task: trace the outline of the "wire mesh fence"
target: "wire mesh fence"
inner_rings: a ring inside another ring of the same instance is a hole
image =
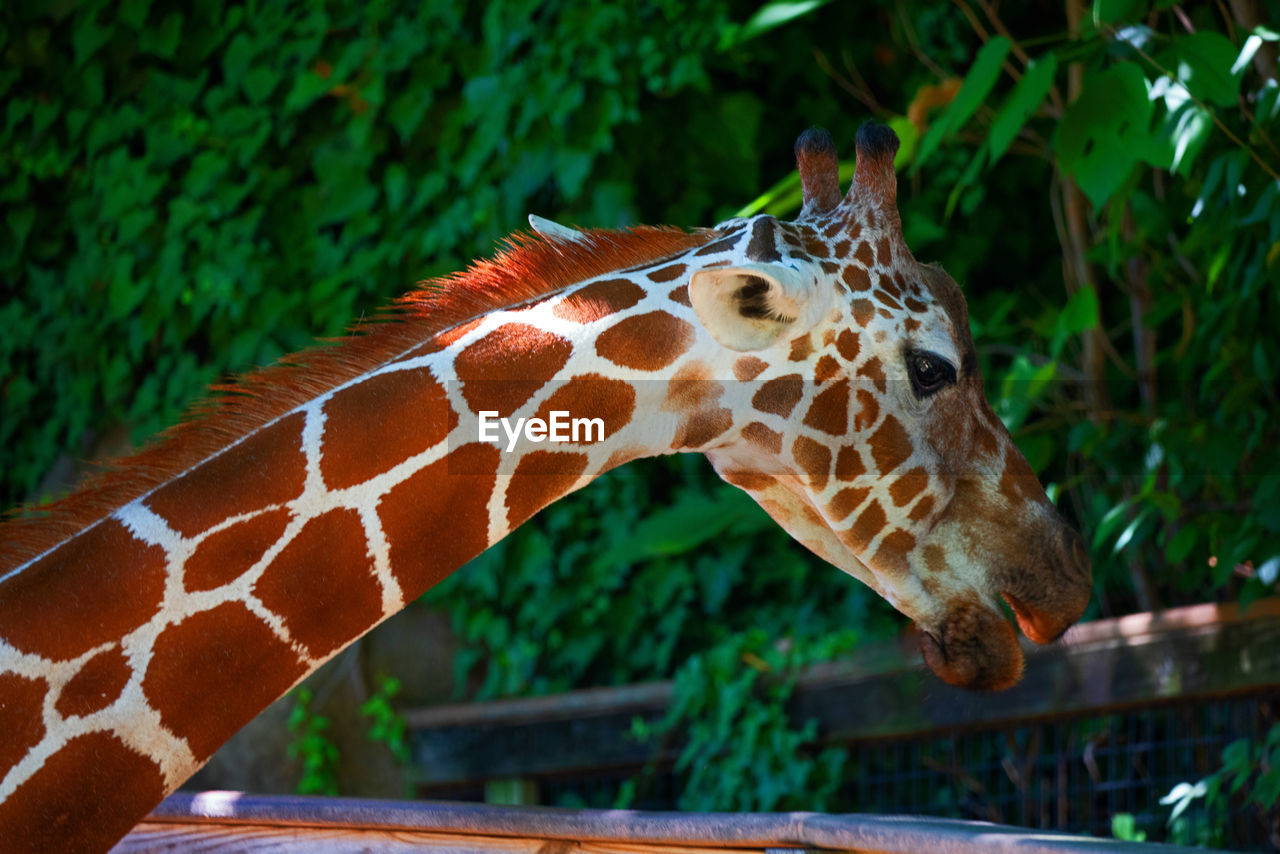
[[[1178,783],[1195,783],[1221,767],[1222,750],[1238,738],[1259,742],[1280,718],[1280,691],[1158,704],[1102,715],[1071,717],[922,737],[855,742],[849,745],[842,790],[834,811],[910,814],[983,820],[1035,829],[1056,829],[1110,838],[1115,815],[1133,815],[1133,828],[1149,841],[1169,841],[1260,852],[1280,850],[1280,813],[1243,805],[1246,789],[1212,807],[1199,798],[1174,824],[1169,824],[1170,806],[1159,803]],[[631,806],[642,809],[678,809],[681,783],[669,766],[540,779],[539,801],[550,805],[605,808],[614,806],[626,781],[636,780]],[[483,800],[483,786],[430,791],[432,797]]]

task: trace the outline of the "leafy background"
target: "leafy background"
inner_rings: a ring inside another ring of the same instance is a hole
[[[336,333],[416,280],[460,268],[536,212],[563,221],[609,227],[644,221],[706,226],[743,209],[795,214],[792,140],[810,123],[829,127],[849,159],[856,125],[873,116],[899,131],[902,218],[915,255],[940,262],[965,286],[990,397],[1057,503],[1089,538],[1096,570],[1091,618],[1204,601],[1248,600],[1274,590],[1280,569],[1280,428],[1276,425],[1280,262],[1280,129],[1275,36],[1261,3],[1197,4],[1111,0],[1019,3],[905,2],[490,2],[53,2],[0,9],[0,288],[0,485],[5,503],[42,500],[68,488],[86,458],[119,451],[175,421],[208,384]],[[834,809],[842,755],[805,750],[806,729],[780,713],[796,668],[900,631],[903,622],[872,594],[797,548],[742,494],[720,483],[701,458],[636,462],[554,506],[428,595],[460,638],[456,684],[466,697],[489,698],[674,677],[679,701],[663,727],[685,732],[684,808]],[[1280,776],[1277,741],[1235,749],[1223,767],[1275,796]],[[390,690],[371,714],[391,733]],[[311,738],[324,728],[302,714],[296,725]]]

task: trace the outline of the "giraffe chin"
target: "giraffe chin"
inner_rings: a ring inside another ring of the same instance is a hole
[[[922,651],[925,662],[933,673],[947,683],[972,690],[987,691],[1003,691],[1018,682],[1023,672],[1024,659],[1015,628],[998,612],[977,603],[965,603],[952,608],[938,630],[923,632]]]

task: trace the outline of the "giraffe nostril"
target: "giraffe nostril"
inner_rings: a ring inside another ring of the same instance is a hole
[[[1064,559],[1068,567],[1085,580],[1089,580],[1091,575],[1091,563],[1088,553],[1088,549],[1082,536],[1071,527],[1064,525],[1061,533]]]

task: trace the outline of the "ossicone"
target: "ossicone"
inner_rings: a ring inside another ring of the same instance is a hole
[[[836,207],[842,198],[839,189],[838,160],[835,144],[829,132],[820,127],[811,127],[802,133],[795,144],[795,154],[802,187],[802,216],[826,213]]]
[[[859,128],[856,138],[856,161],[854,178],[848,194],[850,199],[859,198],[872,202],[875,206],[896,210],[896,176],[894,170],[894,159],[900,143],[893,130],[870,119]]]

